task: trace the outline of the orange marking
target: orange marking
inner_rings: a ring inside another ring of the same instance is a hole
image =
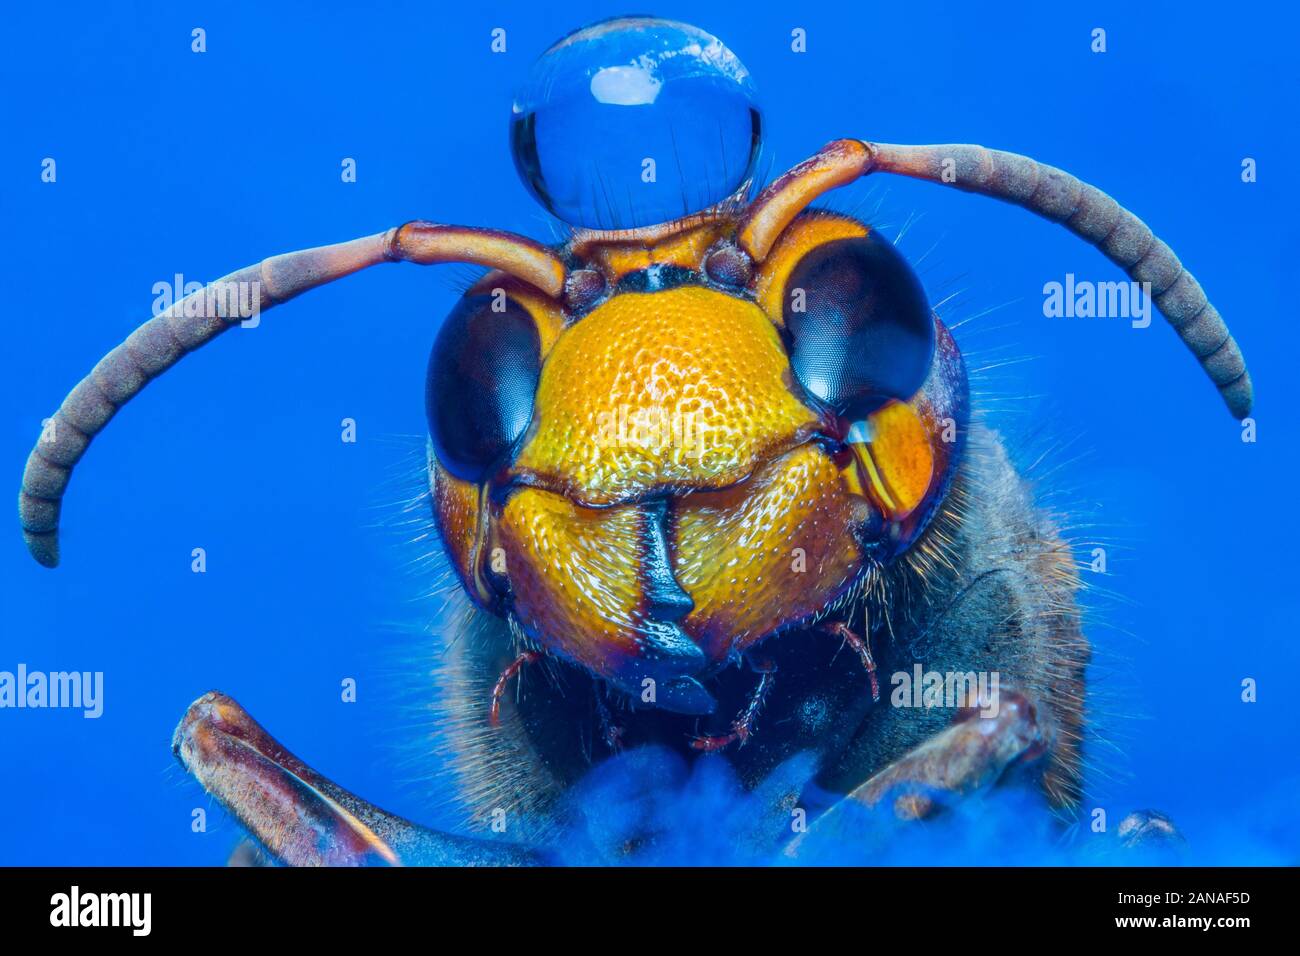
[[[539,349],[543,361],[564,330],[565,311],[558,301],[543,294],[533,285],[499,270],[493,270],[485,275],[466,291],[466,295],[475,294],[490,294],[496,289],[501,289],[513,300],[525,309],[533,319],[539,335]]]
[[[834,240],[861,237],[868,234],[869,228],[855,220],[835,214],[816,212],[791,223],[759,268],[753,281],[753,288],[759,305],[778,327],[783,327],[786,284],[790,274],[801,259],[815,247]]]
[[[910,515],[924,499],[934,478],[934,457],[930,431],[911,405],[900,402],[891,402],[870,416],[871,436],[870,443],[858,457],[867,467],[872,487],[879,497],[879,504],[891,519],[901,521]]]
[[[728,222],[710,220],[684,230],[670,234],[657,241],[611,242],[592,244],[585,250],[591,261],[603,270],[611,284],[617,283],[622,276],[654,264],[674,265],[697,270],[701,268],[706,251],[731,227]]]

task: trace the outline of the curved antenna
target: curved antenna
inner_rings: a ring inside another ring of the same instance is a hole
[[[1218,311],[1209,303],[1203,289],[1174,253],[1144,222],[1104,192],[1059,169],[1021,155],[972,145],[909,146],[838,140],[776,180],[757,197],[741,223],[737,242],[756,260],[764,259],[785,227],[822,193],[876,171],[900,174],[1011,202],[1069,229],[1116,263],[1136,282],[1149,283],[1152,301],[1198,360],[1236,419],[1247,417],[1253,402],[1253,386],[1241,352]]]
[[[19,497],[19,516],[29,552],[44,566],[55,567],[59,560],[58,529],[61,504],[72,470],[92,440],[120,408],[143,389],[146,384],[225,330],[308,290],[382,262],[407,261],[422,264],[465,262],[502,270],[558,299],[564,288],[565,266],[551,250],[529,239],[502,232],[416,221],[372,236],[272,257],[218,279],[143,324],[108,354],[72,390],[44,427],[26,465]]]

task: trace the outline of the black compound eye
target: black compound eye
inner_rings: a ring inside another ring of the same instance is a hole
[[[805,389],[843,418],[860,418],[892,399],[909,399],[924,383],[933,358],[934,326],[926,295],[910,265],[889,241],[872,231],[867,236],[834,240],[816,247],[798,262],[787,281],[784,298],[786,337],[792,368]]]
[[[445,469],[458,478],[479,483],[505,458],[525,432],[531,419],[540,371],[540,339],[532,316],[513,299],[484,294],[465,296],[442,324],[430,357],[426,385],[426,409],[436,457]]]

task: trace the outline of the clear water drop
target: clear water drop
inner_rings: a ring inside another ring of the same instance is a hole
[[[553,214],[571,225],[594,229],[621,229],[652,225],[705,209],[731,196],[749,180],[759,151],[761,120],[750,75],[736,56],[714,36],[682,22],[646,17],[622,17],[587,26],[560,40],[539,58],[514,103],[510,140],[517,170],[531,193]]]

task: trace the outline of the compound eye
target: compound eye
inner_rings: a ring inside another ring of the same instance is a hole
[[[430,357],[426,385],[426,409],[435,453],[442,466],[455,477],[479,483],[510,454],[530,423],[540,371],[540,340],[533,317],[513,299],[486,294],[465,296],[442,324]]]
[[[892,399],[907,400],[921,388],[930,368],[934,346],[934,326],[926,295],[909,264],[890,242],[873,231],[865,236],[828,241],[806,254],[793,269],[786,283],[783,303],[785,328],[792,369],[805,389],[844,419],[860,419]]]

